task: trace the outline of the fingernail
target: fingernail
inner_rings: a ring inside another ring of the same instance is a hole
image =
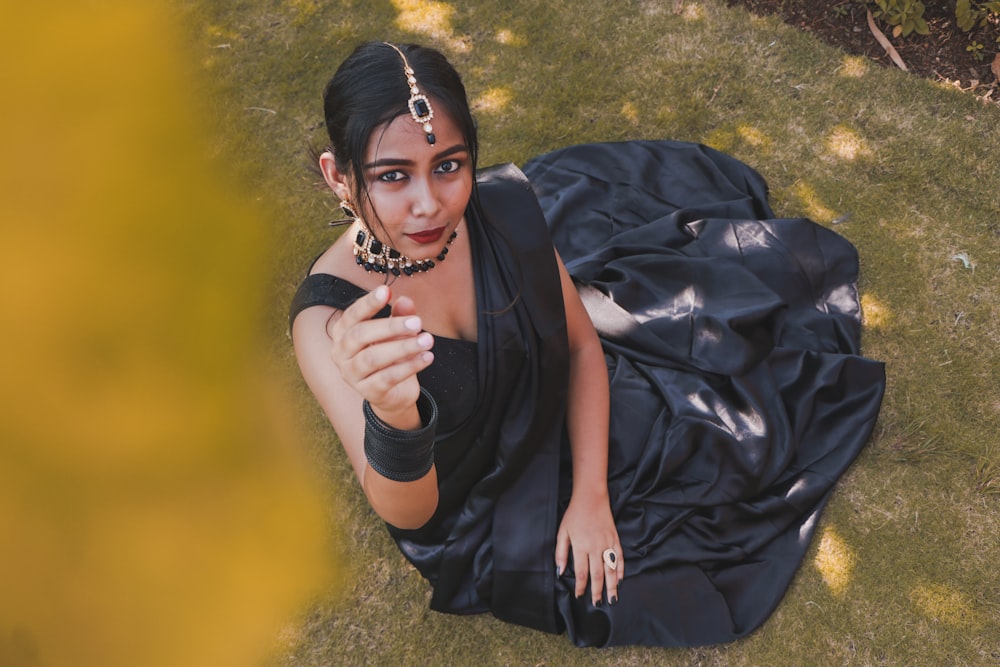
[[[562,572],[562,568],[558,565],[557,565],[555,570],[557,578],[559,576],[561,576]]]
[[[609,605],[613,606],[613,605],[617,604],[618,600],[617,596],[612,596],[609,600]]]
[[[404,327],[411,331],[419,331],[421,327],[421,322],[419,317],[413,316],[415,317],[409,317],[404,320]]]
[[[375,289],[373,293],[376,299],[380,301],[386,300],[388,295],[388,288],[384,286],[380,286]]]
[[[421,333],[417,338],[418,345],[424,348],[428,348],[432,347],[433,343],[433,336],[428,333]]]

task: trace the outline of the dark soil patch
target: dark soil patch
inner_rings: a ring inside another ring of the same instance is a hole
[[[1000,83],[991,68],[1000,46],[996,40],[1000,35],[1000,26],[993,22],[964,33],[957,25],[954,14],[955,0],[922,0],[930,33],[923,36],[914,32],[905,37],[892,37],[892,27],[876,19],[876,23],[899,53],[911,73],[953,85],[991,101],[1000,102]],[[866,11],[868,5],[858,0],[727,0],[727,4],[742,6],[755,13],[763,15],[778,15],[785,23],[813,34],[818,38],[851,54],[865,56],[888,67],[895,66],[886,52],[877,42],[868,25]],[[974,42],[983,45],[981,61],[966,48]]]

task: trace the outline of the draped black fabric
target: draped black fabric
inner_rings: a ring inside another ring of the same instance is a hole
[[[866,443],[877,416],[884,385],[882,364],[859,357],[860,313],[856,289],[857,256],[847,240],[807,220],[773,220],[761,176],[742,163],[703,146],[670,141],[577,146],[536,158],[524,166],[538,202],[515,167],[495,169],[480,175],[480,205],[470,205],[469,219],[479,312],[476,406],[438,437],[435,456],[441,488],[439,509],[428,525],[417,531],[390,530],[405,555],[434,586],[432,608],[457,614],[490,611],[502,619],[552,632],[565,630],[578,646],[634,644],[685,646],[723,642],[745,635],[763,622],[779,602],[802,559],[832,486]],[[568,369],[565,321],[552,242],[568,266],[604,345],[611,390],[609,489],[626,565],[619,603],[594,608],[588,595],[575,599],[572,569],[556,578],[553,556],[555,533],[571,487],[564,419]],[[345,307],[303,286],[292,310],[320,302]]]
[[[703,146],[673,142],[635,142],[574,147],[537,158],[525,166],[552,229],[554,242],[577,284],[604,344],[611,388],[609,489],[628,573],[617,606],[596,608],[571,596],[571,581],[564,578],[558,594],[560,612],[577,644],[693,645],[722,642],[743,636],[764,621],[778,603],[800,562],[832,486],[866,443],[876,419],[884,386],[883,365],[859,357],[860,310],[856,289],[857,255],[845,238],[807,220],[773,220],[763,179],[743,163]]]
[[[555,534],[557,526],[558,463],[564,427],[568,366],[567,330],[553,246],[536,200],[522,174],[511,165],[483,171],[478,178],[478,206],[472,205],[467,213],[475,276],[478,313],[479,404],[462,428],[435,444],[441,499],[436,516],[422,529],[413,532],[389,528],[403,552],[435,585],[431,605],[435,610],[462,613],[490,610],[501,619],[552,632],[560,630],[553,603]]]

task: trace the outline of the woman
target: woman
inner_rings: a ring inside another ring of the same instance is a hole
[[[460,77],[439,53],[416,45],[363,44],[340,67],[323,95],[330,146],[318,159],[324,179],[344,204],[351,226],[313,265],[292,306],[293,340],[304,377],[331,421],[373,508],[385,521],[402,552],[433,585],[432,608],[455,613],[491,612],[502,619],[553,632],[567,631],[577,645],[693,645],[726,641],[750,632],[771,613],[792,578],[832,484],[866,442],[877,415],[884,383],[881,365],[856,356],[860,331],[854,249],[840,237],[807,221],[769,221],[765,184],[749,167],[705,147],[663,141],[574,147],[530,161],[523,174],[511,166],[476,172],[476,133]]]

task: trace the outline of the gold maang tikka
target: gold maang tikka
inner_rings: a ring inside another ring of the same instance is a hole
[[[414,72],[402,50],[390,43],[383,42],[388,46],[395,50],[402,60],[406,77],[410,92],[410,96],[408,100],[408,106],[412,120],[421,125],[426,135],[428,143],[432,145],[437,141],[430,121],[434,118],[434,112],[429,100],[424,94],[420,92]]]

